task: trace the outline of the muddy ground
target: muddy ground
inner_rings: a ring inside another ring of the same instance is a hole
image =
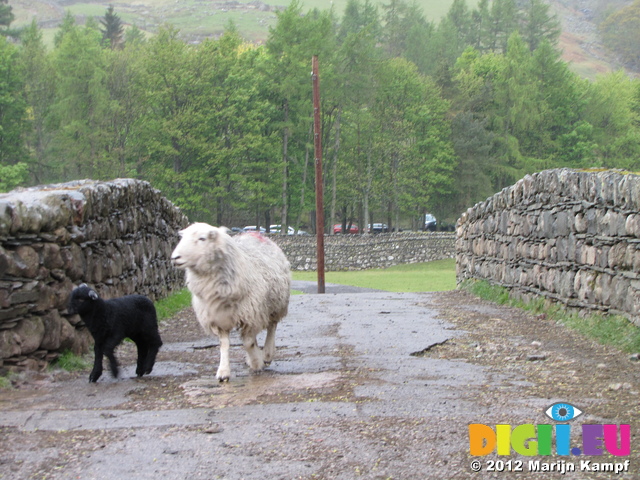
[[[189,308],[161,326],[164,344],[152,375],[133,379],[135,355],[133,344],[122,344],[117,354],[123,369],[118,381],[105,374],[97,384],[88,384],[88,371],[31,373],[14,378],[14,388],[0,391],[0,479],[194,479],[428,479],[509,478],[562,479],[640,478],[638,380],[640,364],[627,354],[597,344],[545,318],[483,302],[460,290],[446,293],[392,294],[381,292],[292,296],[290,314],[278,328],[276,359],[267,371],[252,375],[244,364],[239,338],[232,340],[232,379],[227,385],[216,382],[217,340],[204,335]],[[578,407],[585,413],[572,423],[572,447],[581,446],[581,423],[631,424],[631,455],[623,457],[549,456],[525,457],[521,455],[470,457],[468,424],[509,425],[555,423],[543,414],[547,407],[562,400]],[[578,472],[531,472],[530,459],[549,465],[573,464]],[[581,459],[590,461],[589,467],[630,463],[623,473],[580,471]],[[472,471],[472,462],[480,460],[481,472]],[[493,466],[503,470],[518,469],[522,472],[488,471]]]

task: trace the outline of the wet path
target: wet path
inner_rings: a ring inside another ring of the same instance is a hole
[[[178,318],[163,336],[165,342],[152,376],[132,380],[133,368],[125,347],[121,357],[124,377],[117,381],[107,377],[96,384],[88,384],[85,374],[53,382],[44,380],[10,392],[0,392],[0,478],[97,479],[284,479],[438,479],[495,478],[484,474],[470,476],[468,448],[468,425],[492,415],[493,407],[481,397],[488,387],[505,392],[520,392],[518,404],[508,402],[510,414],[529,422],[531,409],[541,409],[551,398],[531,398],[525,393],[529,385],[514,371],[496,372],[461,359],[421,354],[434,346],[459,341],[465,334],[443,319],[436,294],[370,292],[355,294],[297,295],[291,298],[290,314],[278,328],[276,358],[269,369],[258,375],[248,373],[238,339],[232,340],[232,380],[220,385],[214,378],[218,342],[193,329],[194,318]],[[461,294],[456,307],[470,313],[484,309],[495,315],[494,307],[465,305],[469,298]]]

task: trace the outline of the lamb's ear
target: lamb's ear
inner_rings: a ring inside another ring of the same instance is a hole
[[[232,234],[231,233],[231,230],[225,226],[220,226],[219,229],[224,233],[228,235]]]
[[[88,294],[90,299],[94,300],[94,301],[98,299],[99,297],[96,291],[92,289],[91,289]]]

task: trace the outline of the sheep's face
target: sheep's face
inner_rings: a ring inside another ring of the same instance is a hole
[[[171,255],[171,261],[177,268],[184,269],[201,270],[206,271],[208,266],[215,262],[217,255],[223,251],[225,246],[228,235],[225,228],[219,228],[203,223],[194,223],[185,229],[179,232],[181,239]]]
[[[99,297],[96,291],[92,289],[85,284],[82,284],[73,290],[70,296],[68,307],[68,314],[78,314],[82,315],[92,310],[96,301]]]

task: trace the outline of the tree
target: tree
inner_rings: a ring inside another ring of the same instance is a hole
[[[199,99],[193,98],[196,93],[200,95],[202,87],[195,82],[199,78],[192,72],[194,51],[178,38],[178,31],[172,27],[167,26],[160,29],[157,35],[144,45],[141,57],[140,73],[136,76],[135,88],[142,104],[146,106],[134,125],[135,153],[140,160],[140,166],[145,176],[164,192],[192,218],[204,220],[215,211],[215,205],[207,205],[205,194],[211,187],[211,180],[206,173],[206,159],[198,153],[204,142],[194,134],[193,129],[203,124],[202,114],[196,108]]]
[[[26,163],[20,162],[14,165],[4,165],[0,164],[0,192],[7,192],[25,183],[28,177],[28,168]]]
[[[72,15],[71,11],[67,10],[59,27],[57,31],[54,36],[54,47],[59,48],[65,35],[71,31],[76,27],[75,17]]]
[[[137,79],[140,74],[143,50],[140,44],[133,43],[127,44],[121,49],[105,51],[105,78],[104,83],[108,98],[108,106],[104,113],[105,136],[104,141],[105,156],[111,160],[114,174],[120,177],[139,176],[139,170],[138,157],[135,152],[136,143],[135,128],[146,108],[141,98],[140,91],[135,88]]]
[[[109,101],[107,88],[105,87],[106,67],[104,51],[101,47],[101,35],[95,22],[88,21],[85,27],[72,26],[61,38],[59,46],[54,52],[54,66],[57,73],[57,93],[56,102],[51,106],[52,112],[51,116],[52,126],[57,130],[52,146],[59,158],[63,158],[68,162],[64,167],[67,175],[100,179],[112,178],[114,173],[112,158],[105,154],[105,147],[107,135],[105,121],[108,116]]]
[[[24,72],[20,63],[18,51],[5,37],[0,36],[0,165],[14,165],[27,159],[27,153],[24,147],[24,137],[28,130],[27,117],[27,106],[24,96]]]
[[[541,158],[552,159],[562,157],[563,143],[558,143],[561,137],[574,130],[581,117],[584,107],[584,103],[582,83],[576,75],[570,71],[569,65],[562,60],[560,51],[552,46],[550,42],[545,40],[537,48],[533,53],[531,60],[531,72],[537,92],[537,98],[536,102],[540,107],[541,120],[540,127],[535,131],[529,131],[529,154]]]
[[[450,193],[442,197],[441,215],[454,221],[460,213],[470,206],[490,196],[494,191],[490,175],[494,134],[487,129],[487,118],[479,118],[471,112],[459,112],[452,120],[452,142],[456,157],[458,161],[453,174],[454,185]]]
[[[582,119],[593,126],[593,140],[598,146],[598,153],[601,158],[602,166],[612,168],[627,168],[635,170],[640,168],[640,138],[638,126],[638,111],[634,109],[634,100],[637,90],[636,84],[623,71],[619,71],[598,77],[595,82],[587,84],[586,96],[587,101]]]
[[[135,25],[133,25],[125,31],[124,36],[124,41],[125,45],[140,45],[146,43],[146,38],[144,34],[140,28]]]
[[[470,30],[469,45],[473,47],[478,51],[483,52],[489,49],[491,42],[491,35],[490,31],[491,23],[491,15],[489,7],[489,0],[479,0],[478,4],[476,9],[472,11],[471,16],[472,17]]]
[[[441,99],[439,90],[433,82],[419,74],[415,66],[403,59],[389,59],[381,65],[376,78],[376,96],[371,115],[377,120],[374,153],[381,163],[381,185],[378,185],[380,195],[386,198],[387,222],[390,227],[399,225],[400,215],[416,215],[427,211],[437,204],[436,195],[448,193],[454,162],[453,151],[449,142],[450,129],[445,117],[448,104]]]
[[[600,25],[599,28],[605,45],[622,58],[625,63],[636,69],[640,67],[640,0],[635,0],[632,4],[624,7],[608,16]]]
[[[336,60],[336,77],[342,79],[340,104],[341,108],[341,120],[340,141],[342,158],[349,160],[342,162],[340,170],[340,185],[336,185],[336,201],[332,200],[332,211],[334,215],[329,224],[334,223],[337,198],[339,196],[344,206],[352,205],[358,201],[362,203],[362,215],[358,220],[361,226],[373,223],[371,215],[374,181],[379,170],[379,164],[373,154],[373,144],[375,135],[372,130],[374,123],[371,111],[375,93],[375,78],[377,67],[381,59],[381,52],[378,47],[377,18],[368,25],[349,31],[343,39]],[[337,170],[338,164],[334,163],[336,174],[331,176],[337,180]],[[343,216],[342,221],[346,222],[347,218]]]
[[[56,101],[56,73],[51,61],[51,56],[43,42],[43,36],[34,19],[22,34],[22,47],[20,51],[20,57],[25,75],[24,93],[31,119],[31,127],[25,139],[26,146],[33,155],[32,175],[37,183],[42,183],[61,180],[58,169],[50,155],[50,146],[54,134],[47,124],[50,119],[51,107]]]
[[[312,55],[318,55],[321,63],[321,75],[324,94],[322,103],[324,144],[327,145],[331,130],[328,126],[334,124],[330,115],[339,111],[334,95],[338,94],[333,73],[336,33],[334,28],[335,22],[330,11],[321,12],[314,10],[302,16],[302,9],[298,1],[293,1],[286,10],[279,12],[277,25],[271,29],[266,45],[269,69],[268,78],[273,78],[271,100],[280,113],[277,124],[281,138],[283,171],[282,180],[282,193],[280,205],[282,230],[285,231],[289,221],[288,209],[291,191],[300,190],[301,184],[293,182],[299,177],[293,169],[298,166],[290,160],[295,157],[303,158],[309,127],[312,123],[313,110],[310,104],[310,79],[309,74]]]
[[[11,23],[15,20],[15,16],[12,11],[12,7],[8,4],[8,0],[0,0],[0,36],[17,38],[19,35],[19,31],[10,28]]]
[[[107,10],[104,17],[100,22],[104,28],[101,29],[103,37],[102,38],[103,45],[107,46],[113,50],[122,48],[124,43],[123,34],[124,36],[124,29],[121,21],[118,15],[114,13],[114,9],[113,5],[110,5]]]
[[[506,52],[508,40],[511,34],[518,29],[518,12],[515,0],[493,0],[490,11],[490,23],[488,29],[489,38],[485,39],[491,51]]]
[[[418,63],[422,63],[416,54],[426,47],[426,42],[430,36],[433,26],[426,19],[422,10],[415,1],[408,3],[404,0],[390,0],[390,4],[383,4],[385,27],[383,31],[383,47],[389,58],[399,57],[403,57],[407,58],[407,52],[411,52],[411,60]]]
[[[536,50],[541,43],[546,41],[555,46],[559,39],[561,32],[561,25],[556,15],[549,15],[550,6],[542,0],[527,0],[524,6],[521,33],[529,47],[531,51]]]

